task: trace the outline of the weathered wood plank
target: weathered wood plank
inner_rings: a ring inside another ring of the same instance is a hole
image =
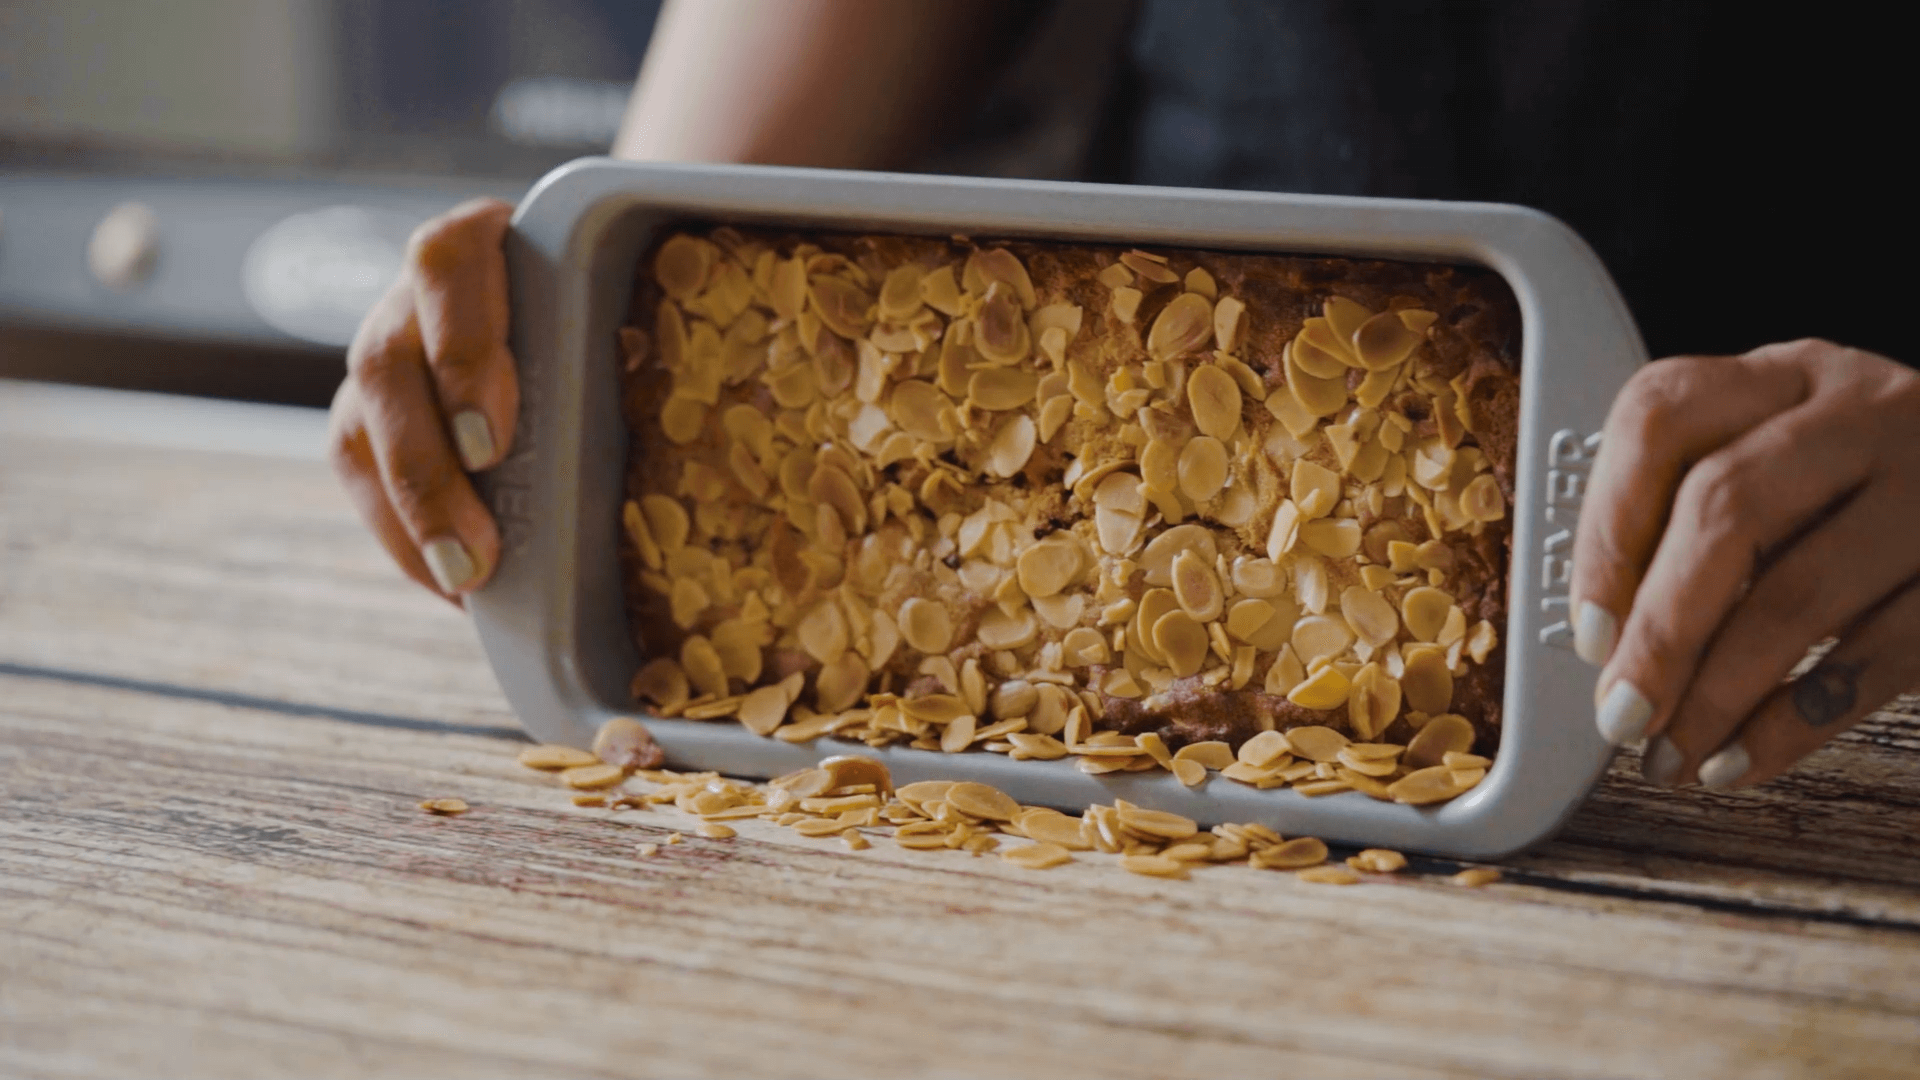
[[[634,846],[689,823],[670,809],[612,815],[572,808],[551,780],[516,767],[505,739],[344,724],[40,679],[0,678],[0,984],[0,1072],[57,1075],[139,1072],[358,1074],[884,1074],[1476,1076],[1904,1076],[1920,1047],[1920,935],[1907,931],[1737,916],[1512,885],[1465,892],[1426,877],[1339,890],[1236,867],[1205,871],[1188,883],[1135,878],[1093,861],[1040,874],[987,858],[902,851],[884,843],[859,854],[750,821],[735,841],[693,840],[641,859]],[[466,797],[476,810],[458,819],[428,818],[412,806],[427,794]]]

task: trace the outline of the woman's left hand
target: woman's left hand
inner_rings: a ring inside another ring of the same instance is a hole
[[[1597,723],[1603,735],[1619,746],[1647,737],[1642,772],[1655,783],[1674,784],[1693,778],[1710,788],[1759,784],[1778,774],[1895,696],[1920,684],[1920,375],[1878,355],[1815,340],[1766,346],[1736,357],[1682,357],[1655,362],[1636,374],[1612,406],[1575,547],[1576,648],[1590,662],[1604,665],[1597,690]],[[1835,635],[1840,641],[1812,670],[1791,682],[1784,681],[1813,645]]]

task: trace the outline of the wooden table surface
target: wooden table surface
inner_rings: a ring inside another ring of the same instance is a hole
[[[879,842],[863,853],[752,821],[731,841],[696,839],[641,858],[636,846],[692,824],[672,808],[615,815],[573,807],[551,780],[513,763],[523,743],[461,614],[404,583],[361,529],[319,458],[319,414],[0,384],[0,1076],[808,1075],[815,1076],[1913,1077],[1920,1067],[1920,702],[1905,698],[1764,791],[1718,795],[1647,788],[1625,758],[1558,840],[1503,864],[1504,881],[1476,891],[1446,884],[1456,864],[1423,860],[1401,877],[1341,889],[1238,867],[1169,882],[1128,875],[1101,856],[1050,872]],[[435,819],[415,808],[423,796],[464,797],[472,813]]]

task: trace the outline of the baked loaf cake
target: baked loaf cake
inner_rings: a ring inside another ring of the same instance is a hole
[[[737,719],[758,733],[799,742],[820,736],[1051,759],[1075,753],[1086,772],[1168,768],[1193,785],[1212,767],[1246,783],[1431,803],[1478,782],[1499,739],[1510,506],[1517,424],[1519,312],[1496,273],[1447,265],[903,236],[789,235],[722,228],[667,233],[642,264],[630,325],[622,329],[624,411],[631,430],[623,554],[630,624],[645,663],[632,688],[658,715]]]

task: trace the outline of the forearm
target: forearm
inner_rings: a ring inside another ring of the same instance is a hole
[[[627,159],[762,163],[854,168],[900,167],[966,96],[1003,35],[1012,7],[1003,0],[669,0],[660,17],[613,154]]]

